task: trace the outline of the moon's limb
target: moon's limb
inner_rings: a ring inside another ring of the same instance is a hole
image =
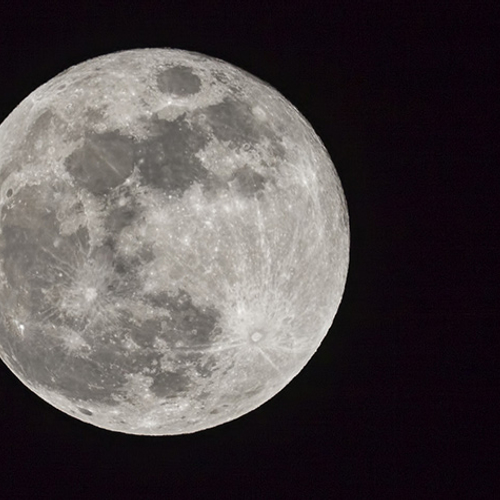
[[[321,141],[298,111],[269,85],[219,60],[183,51],[158,49],[123,52],[94,59],[69,69],[32,93],[0,126],[0,356],[21,381],[49,403],[82,420],[107,429],[136,434],[176,434],[193,432],[225,423],[261,405],[285,386],[307,363],[328,331],[340,303],[347,274],[349,241],[347,209],[340,181]]]

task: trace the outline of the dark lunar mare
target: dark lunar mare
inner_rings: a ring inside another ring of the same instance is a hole
[[[255,146],[264,139],[267,139],[272,148],[272,155],[278,158],[284,158],[285,154],[285,150],[281,143],[280,135],[276,133],[271,124],[264,120],[259,120],[254,114],[252,110],[252,106],[244,100],[231,96],[223,99],[222,102],[202,108],[193,112],[192,116],[194,122],[207,125],[216,138],[224,142],[228,143],[230,147],[236,149]]]
[[[27,335],[21,337],[9,311],[2,310],[3,334],[8,337],[9,357],[28,380],[60,393],[71,399],[115,405],[125,396],[130,374],[143,374],[152,378],[151,390],[156,396],[169,398],[186,394],[193,385],[193,376],[209,377],[216,364],[216,358],[205,353],[221,334],[219,312],[213,308],[200,308],[194,305],[189,294],[182,290],[175,295],[164,293],[139,298],[132,293],[143,288],[139,275],[140,266],[155,257],[145,249],[132,257],[122,257],[116,251],[116,240],[124,228],[140,221],[144,208],[139,206],[130,188],[124,183],[137,167],[141,183],[179,198],[197,182],[207,191],[225,190],[231,185],[242,198],[259,195],[272,177],[263,175],[247,165],[237,168],[227,179],[219,177],[206,168],[197,155],[214,137],[235,150],[252,148],[265,138],[272,145],[275,157],[285,157],[279,138],[269,124],[256,119],[250,106],[240,98],[227,97],[222,102],[184,114],[171,121],[160,119],[156,114],[144,123],[148,131],[147,138],[140,140],[115,131],[85,132],[82,143],[64,162],[75,186],[68,189],[82,189],[105,201],[106,210],[102,219],[108,235],[101,249],[89,249],[89,232],[81,226],[76,233],[62,236],[56,212],[59,185],[26,186],[10,196],[2,211],[3,222],[0,249],[10,290],[3,290],[29,317],[24,321]],[[123,299],[143,300],[157,310],[157,318],[140,321],[126,310],[121,310],[112,323],[97,320],[90,335],[83,332],[88,322],[66,316],[58,307],[60,285],[70,289],[77,269],[87,261],[109,261],[111,275],[105,291],[112,300]],[[181,96],[195,95],[201,88],[200,78],[187,66],[175,66],[157,74],[157,84],[160,92]],[[36,142],[43,139],[49,128],[60,128],[62,123],[54,112],[48,111],[40,116],[31,127],[25,142],[26,149],[34,155]],[[70,352],[62,339],[67,329],[82,335],[87,345],[77,352]],[[167,347],[170,369],[163,369],[157,342]],[[128,337],[139,347],[134,351],[126,347]],[[83,415],[90,411],[82,408]]]
[[[196,154],[205,147],[213,136],[235,149],[253,147],[263,139],[269,140],[273,158],[284,158],[284,151],[279,138],[269,125],[259,122],[252,113],[250,106],[241,100],[227,98],[222,102],[180,116],[172,121],[160,119],[156,114],[150,118],[143,118],[148,132],[147,138],[140,140],[115,131],[97,132],[85,132],[82,145],[73,151],[64,161],[66,169],[73,179],[77,187],[82,188],[97,196],[106,196],[123,186],[124,181],[133,173],[134,168],[138,168],[143,183],[180,198],[196,181],[209,191],[216,186],[227,188],[227,182],[235,181],[236,190],[244,197],[253,196],[264,189],[266,183],[274,176],[270,168],[268,176],[258,173],[248,165],[235,171],[229,179],[222,180],[204,166]],[[25,145],[33,148],[34,141],[44,133],[44,125],[61,122],[54,113],[47,111],[40,116],[33,126]],[[165,71],[182,71],[178,66]],[[169,83],[174,86],[175,78],[170,78]],[[119,209],[124,213],[126,209]]]
[[[250,197],[259,193],[265,189],[268,179],[248,166],[245,166],[235,171],[230,177],[229,182],[234,184],[237,192],[244,197]]]
[[[171,94],[182,97],[198,93],[201,88],[201,80],[193,71],[190,67],[179,65],[164,70],[157,75],[157,86],[160,91],[166,94]]]
[[[184,115],[172,121],[161,120],[156,117],[148,121],[148,138],[138,143],[135,149],[135,163],[138,167],[145,184],[155,187],[179,197],[196,182],[203,184],[211,175],[195,155],[201,149],[206,146],[208,140],[205,132],[198,128],[192,128],[187,122]]]
[[[86,134],[83,145],[74,151],[65,161],[66,168],[78,186],[97,196],[108,195],[116,188],[122,186],[125,180],[132,174],[134,167],[138,168],[143,183],[178,197],[182,196],[195,182],[204,184],[212,175],[194,154],[207,145],[207,134],[198,128],[191,128],[183,115],[172,121],[162,120],[155,116],[147,122],[148,138],[139,140],[121,134],[117,131],[111,132]]]
[[[195,307],[188,292],[182,291],[175,295],[164,293],[134,298],[134,291],[144,288],[138,280],[141,258],[121,258],[115,251],[112,235],[105,245],[96,249],[89,248],[88,230],[82,227],[74,234],[62,235],[56,212],[58,185],[24,186],[2,209],[3,224],[0,239],[0,251],[9,288],[1,291],[3,300],[1,334],[6,340],[6,354],[26,380],[62,394],[70,399],[115,405],[124,398],[130,374],[145,374],[153,379],[151,390],[160,397],[180,397],[192,386],[192,376],[207,377],[215,360],[204,355],[204,350],[213,344],[221,333],[218,323],[221,314],[215,309]],[[69,288],[79,266],[88,265],[94,261],[101,267],[105,262],[111,266],[111,275],[105,291],[113,302],[119,299],[143,300],[158,312],[157,319],[139,320],[126,310],[122,310],[110,323],[104,318],[95,322],[90,331],[83,331],[88,323],[66,316],[60,307],[60,286]],[[114,227],[116,233],[138,214],[127,214],[126,210],[108,216],[108,223]],[[72,331],[81,335],[87,345],[74,352],[69,350],[63,338]],[[161,365],[162,354],[157,347],[156,340],[161,340],[175,361],[173,369],[163,369]],[[21,317],[26,333],[21,336],[14,320]],[[131,338],[138,347],[135,351],[127,348],[127,338]],[[124,281],[133,285],[125,287],[121,286]],[[6,310],[9,304],[17,305]]]
[[[115,131],[111,131],[100,134],[96,133],[87,133],[82,146],[74,151],[65,161],[67,169],[78,185],[96,195],[101,195],[120,185],[131,175],[134,165],[134,140]]]

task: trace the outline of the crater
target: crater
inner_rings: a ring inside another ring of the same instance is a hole
[[[263,335],[261,332],[257,331],[253,333],[250,336],[251,341],[256,343],[262,340],[263,339]]]
[[[186,66],[176,66],[162,71],[157,77],[157,84],[158,88],[162,93],[171,94],[178,96],[186,96],[195,94],[199,92],[201,88],[201,79],[194,73],[192,69]]]
[[[93,412],[87,409],[78,407],[78,410],[83,414],[89,416],[93,415]]]

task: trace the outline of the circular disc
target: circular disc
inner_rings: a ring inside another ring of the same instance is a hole
[[[196,53],[166,49],[144,49],[116,53],[92,59],[61,73],[27,97],[0,126],[0,355],[9,368],[29,388],[59,410],[96,426],[125,433],[159,435],[190,433],[225,423],[253,410],[275,395],[306,365],[328,331],[340,303],[347,275],[349,246],[348,214],[341,184],[327,152],[308,122],[284,97],[266,83],[225,62]]]

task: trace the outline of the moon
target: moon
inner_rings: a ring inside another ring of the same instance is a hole
[[[191,433],[218,426],[251,412],[282,390],[305,366],[317,350],[333,322],[344,291],[349,261],[349,227],[347,206],[341,183],[323,143],[300,112],[269,84],[224,61],[193,52],[170,49],[139,49],[108,54],[73,66],[34,91],[16,107],[0,126],[0,357],[27,388],[62,412],[95,426],[117,432],[146,435],[170,435]]]

